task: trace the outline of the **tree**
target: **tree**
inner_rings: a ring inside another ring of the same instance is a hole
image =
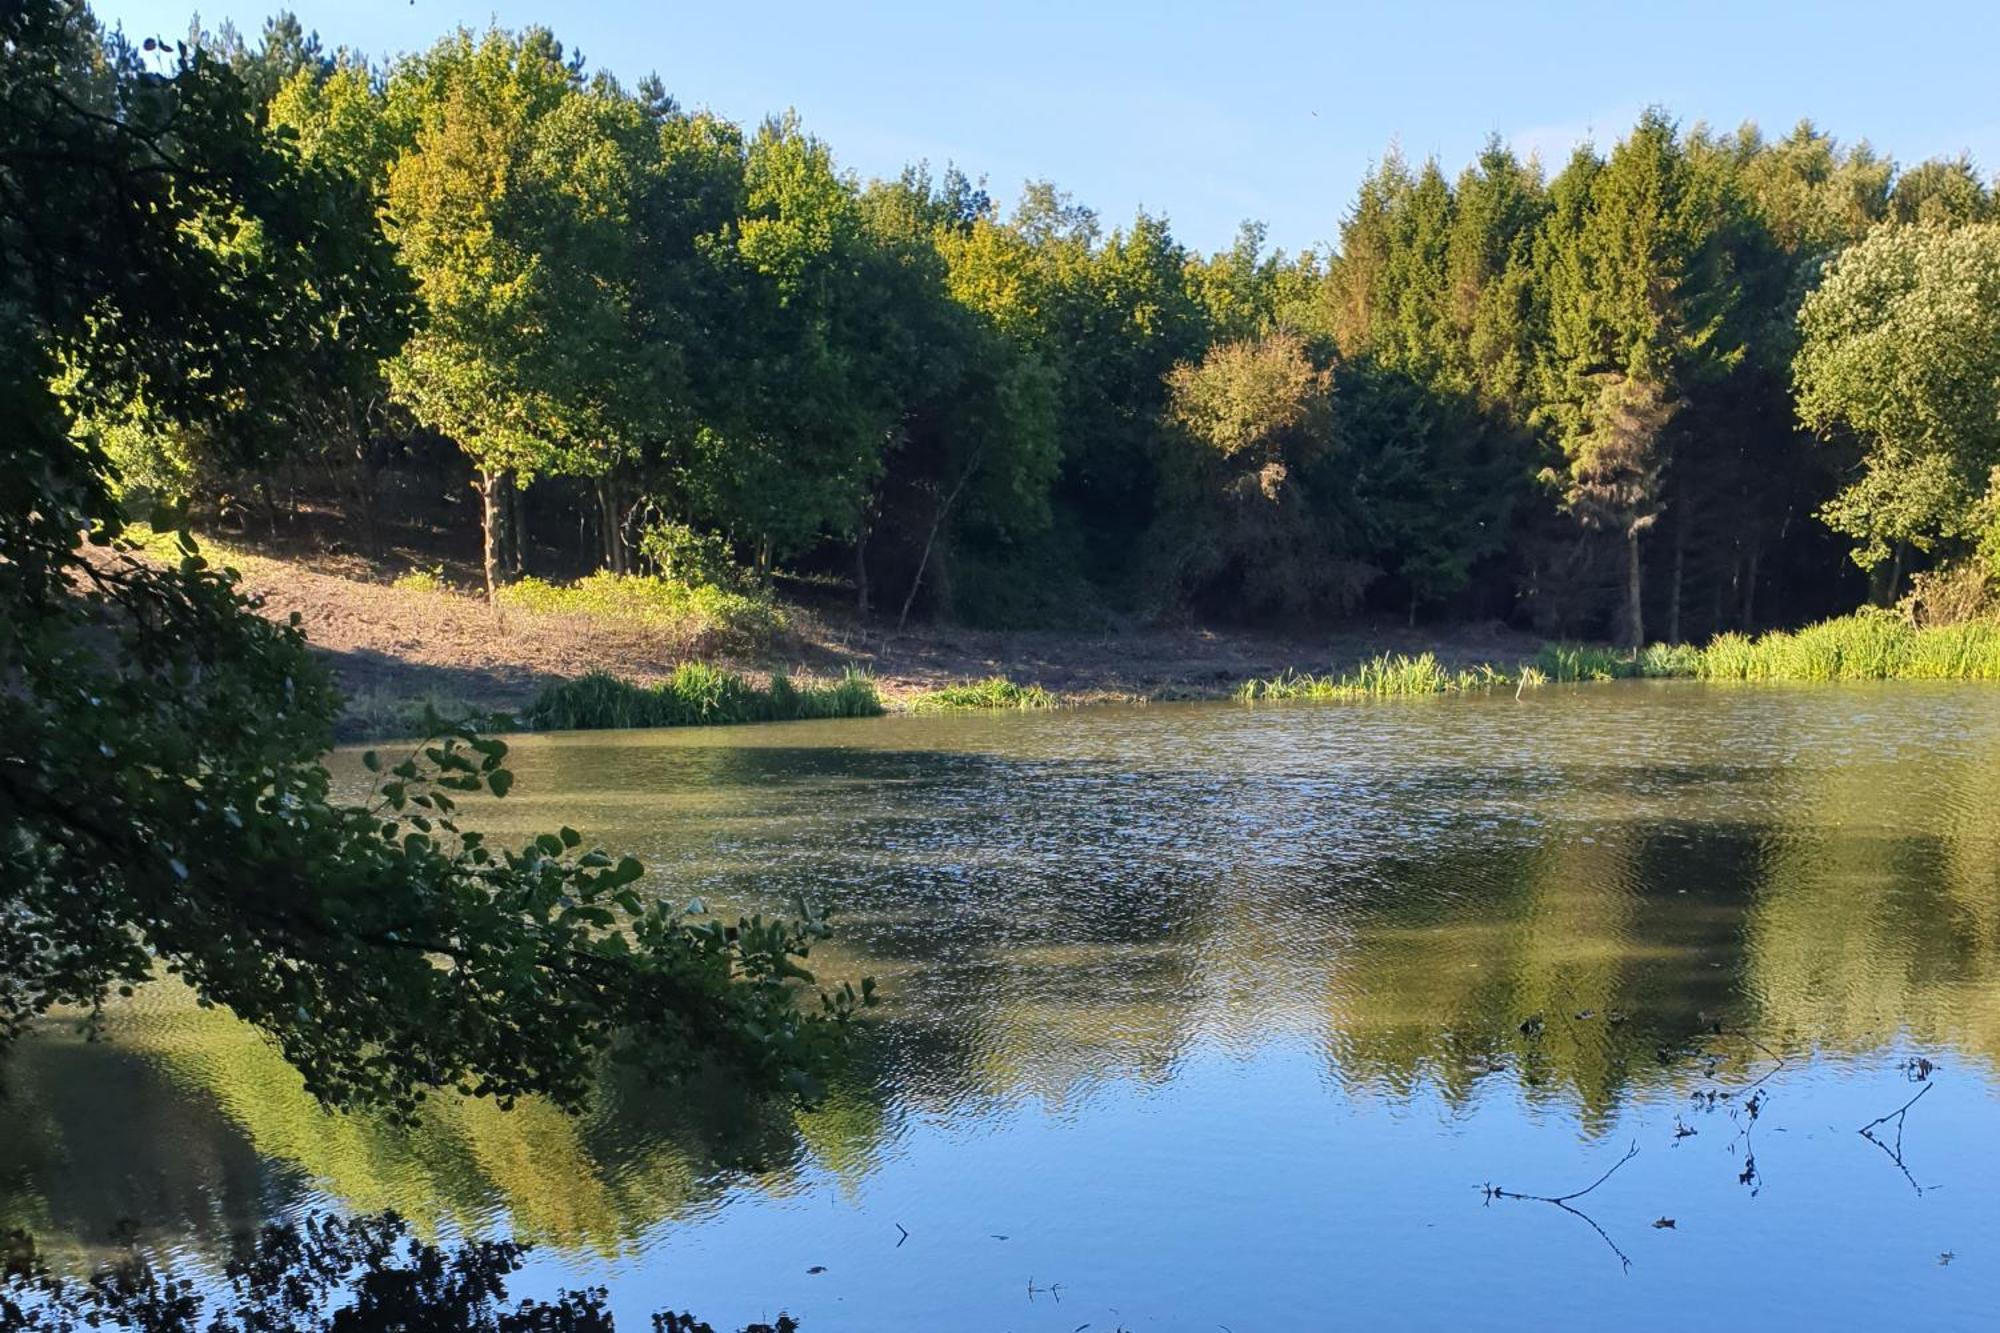
[[[734,310],[723,330],[733,374],[719,389],[694,449],[691,479],[703,517],[754,547],[760,569],[802,550],[825,534],[852,535],[901,410],[898,396],[878,371],[912,350],[885,316],[883,295],[866,281],[871,248],[852,179],[838,171],[828,146],[788,116],[766,122],[746,147],[742,215],[707,250],[724,277]]]
[[[1696,171],[1672,121],[1650,110],[1601,167],[1572,164],[1588,202],[1566,209],[1560,181],[1545,250],[1550,335],[1544,352],[1542,417],[1552,429],[1563,465],[1544,470],[1570,512],[1622,539],[1626,569],[1618,638],[1628,648],[1644,643],[1641,541],[1663,509],[1662,480],[1671,464],[1673,418],[1691,388],[1726,373],[1742,356],[1732,321],[1740,297],[1723,228],[1730,202],[1714,176]]]
[[[453,802],[464,792],[509,790],[504,744],[439,720],[435,740],[386,765],[367,801],[342,802],[318,756],[327,746],[335,696],[296,626],[268,622],[182,533],[179,560],[162,566],[130,552],[107,458],[88,440],[68,441],[79,414],[115,409],[143,389],[162,416],[208,430],[252,428],[289,409],[290,388],[325,365],[293,332],[324,326],[339,273],[288,284],[239,283],[208,241],[204,219],[229,216],[259,229],[266,247],[310,265],[330,210],[316,174],[259,131],[240,83],[206,51],[185,49],[170,75],[110,69],[82,8],[46,0],[0,9],[0,405],[15,426],[0,442],[0,909],[0,1042],[57,1005],[93,1005],[166,971],[268,1032],[314,1094],[331,1103],[379,1102],[407,1116],[429,1087],[458,1086],[503,1100],[538,1092],[569,1106],[583,1099],[599,1057],[614,1051],[661,1075],[718,1057],[773,1085],[802,1088],[866,992],[838,991],[809,1013],[795,1003],[818,921],[703,923],[639,894],[640,865],[590,849],[569,829],[505,850],[458,826]],[[81,99],[93,82],[113,93],[101,108]]]
[[[488,597],[510,563],[503,504],[511,488],[547,471],[599,477],[629,459],[674,371],[661,343],[635,334],[636,231],[630,219],[658,140],[637,106],[610,87],[583,88],[578,67],[544,29],[515,36],[494,29],[477,38],[464,30],[394,72],[388,90],[388,113],[406,145],[390,168],[386,196],[390,234],[419,285],[430,318],[391,363],[391,383],[419,421],[459,442],[478,468]]]
[[[1181,443],[1166,473],[1172,518],[1156,536],[1165,571],[1160,577],[1173,595],[1244,612],[1296,612],[1343,600],[1350,574],[1319,527],[1299,477],[1333,448],[1334,390],[1332,372],[1313,363],[1301,338],[1281,331],[1255,341],[1217,344],[1198,362],[1184,362],[1168,373],[1168,420]]]
[[[1853,560],[1870,571],[1894,560],[1887,590],[1893,596],[1907,551],[1938,553],[1970,534],[1972,515],[2000,458],[2000,224],[1984,223],[1948,230],[1936,227],[1881,227],[1836,260],[1799,312],[1801,343],[1795,366],[1800,418],[1821,435],[1850,432],[1862,445],[1860,472],[1822,512],[1831,527],[1853,539]]]

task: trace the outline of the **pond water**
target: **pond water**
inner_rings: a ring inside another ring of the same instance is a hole
[[[648,861],[655,890],[729,909],[780,909],[802,890],[834,905],[840,938],[817,962],[823,977],[876,975],[889,996],[869,1068],[808,1114],[744,1103],[715,1088],[676,1098],[608,1085],[587,1117],[444,1103],[415,1132],[318,1112],[255,1034],[161,986],[112,1014],[109,1040],[88,1045],[54,1024],[15,1051],[0,1112],[0,1227],[23,1227],[63,1262],[87,1263],[131,1245],[199,1269],[245,1225],[315,1207],[400,1211],[427,1235],[516,1235],[534,1246],[514,1293],[603,1283],[622,1329],[669,1305],[729,1326],[789,1310],[805,1330],[1234,1330],[1443,1325],[1672,1327],[1749,1317],[1815,1327],[1990,1327],[2000,1282],[2000,692],[1974,687],[1734,689],[1638,683],[1498,698],[1339,706],[1190,706],[522,738],[515,794],[478,818],[516,833],[567,823]]]

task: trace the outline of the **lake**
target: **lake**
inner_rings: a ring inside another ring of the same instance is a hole
[[[54,1024],[15,1050],[0,1111],[0,1229],[22,1227],[60,1262],[86,1266],[131,1246],[199,1271],[245,1226],[315,1208],[401,1211],[425,1236],[515,1235],[534,1246],[513,1293],[603,1284],[623,1329],[666,1305],[730,1326],[789,1310],[804,1330],[1251,1330],[1402,1326],[1675,1328],[1748,1319],[1811,1327],[1990,1327],[2000,1280],[2000,691],[1950,686],[1736,688],[1633,683],[1510,696],[1319,706],[1194,705],[520,738],[515,794],[472,818],[515,834],[565,823],[648,862],[653,890],[728,910],[783,910],[802,892],[834,908],[838,940],[813,956],[822,978],[877,976],[888,997],[864,1067],[808,1113],[746,1102],[715,1086],[674,1097],[610,1082],[585,1117],[446,1101],[413,1132],[318,1112],[256,1034],[163,985],[114,1010],[97,1044]]]

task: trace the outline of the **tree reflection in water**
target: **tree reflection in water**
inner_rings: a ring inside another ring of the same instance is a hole
[[[550,1300],[508,1300],[506,1279],[520,1268],[529,1247],[515,1241],[468,1241],[447,1248],[417,1239],[396,1213],[349,1218],[324,1213],[266,1227],[240,1244],[215,1281],[156,1268],[141,1257],[100,1269],[87,1279],[66,1278],[48,1269],[23,1231],[5,1236],[5,1282],[0,1287],[0,1324],[29,1333],[65,1333],[108,1326],[142,1329],[149,1333],[353,1333],[390,1329],[410,1333],[607,1333],[614,1328],[604,1289],[561,1290]],[[711,1326],[683,1313],[661,1312],[650,1320],[654,1333],[717,1333]],[[797,1333],[797,1322],[781,1314],[775,1324],[754,1324],[740,1333]]]

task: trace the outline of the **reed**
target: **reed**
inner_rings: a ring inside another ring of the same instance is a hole
[[[1454,693],[1469,693],[1524,684],[1519,678],[1489,664],[1455,672],[1443,666],[1434,654],[1427,652],[1416,656],[1383,654],[1362,663],[1346,674],[1288,673],[1268,679],[1246,681],[1237,694],[1242,700],[1330,700],[1420,696]]]
[[[650,686],[637,685],[600,671],[546,686],[522,718],[537,729],[573,730],[712,725],[881,715],[884,710],[872,679],[851,670],[835,682],[797,684],[783,674],[774,674],[766,686],[758,686],[742,675],[699,663],[686,663],[665,680]]]

